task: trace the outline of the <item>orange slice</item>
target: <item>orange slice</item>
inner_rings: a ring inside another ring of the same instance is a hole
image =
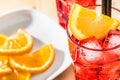
[[[0,76],[0,80],[30,80],[30,73],[27,73],[23,72],[25,73],[12,72],[7,74],[1,75]]]
[[[8,65],[8,57],[6,56],[0,56],[0,75],[3,74],[9,73],[13,71],[11,69]],[[0,78],[0,80],[1,80],[1,79]]]
[[[74,4],[70,13],[68,24],[69,27],[73,35],[79,40],[81,40],[91,36],[94,36],[99,39],[104,37],[108,32],[111,29],[116,29],[118,27],[119,23],[119,21],[115,19],[109,17],[105,15],[96,13],[94,10],[91,10],[83,7],[77,4]]]
[[[10,58],[10,65],[14,68],[18,70],[26,71],[32,73],[42,72],[48,69],[53,62],[54,61],[54,57],[55,53],[54,55],[54,49],[52,45],[51,44],[47,44],[45,45],[44,45],[40,48],[31,54],[26,54],[19,56],[14,56]]]
[[[0,46],[2,46],[5,42],[5,41],[8,37],[6,35],[2,34],[0,34]]]
[[[18,30],[15,36],[11,37],[9,37],[5,40],[4,45],[0,47],[0,54],[10,55],[19,54],[25,53],[30,51],[33,45],[33,40],[30,34],[26,32],[26,31],[22,29],[18,29]]]

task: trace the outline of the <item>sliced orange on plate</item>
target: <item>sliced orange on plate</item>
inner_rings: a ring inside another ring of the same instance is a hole
[[[9,73],[13,71],[12,70],[9,66],[8,64],[9,60],[8,62],[8,57],[6,56],[0,56],[0,75],[3,74]],[[1,80],[1,79],[0,78],[0,80]]]
[[[3,42],[0,44],[3,46],[0,46],[0,54],[7,55],[16,55],[25,53],[29,52],[32,48],[33,44],[33,40],[30,34],[24,30],[22,29],[18,29],[18,30],[15,36],[11,37],[6,38],[8,39],[5,38],[5,41],[3,38]],[[2,39],[1,36],[0,39]]]
[[[111,18],[105,15],[96,13],[94,10],[91,10],[83,7],[77,4],[74,4],[70,13],[68,24],[69,27],[73,35],[79,40],[81,40],[91,36],[94,36],[99,39],[103,37],[107,34],[110,29],[117,29],[118,25],[119,25],[119,21],[113,18]]]
[[[9,36],[3,35],[5,34],[0,34],[0,46],[4,46],[3,45],[8,37]]]
[[[30,73],[20,72],[12,72],[7,74],[3,75],[5,74],[1,75],[0,76],[0,80],[30,80],[31,73],[30,75]]]
[[[55,56],[55,52],[53,47],[52,44],[46,44],[42,46],[34,52],[30,54],[29,51],[31,51],[31,50],[33,46],[33,40],[30,34],[26,32],[26,31],[22,29],[18,29],[17,33],[15,34],[17,35],[15,35],[11,37],[11,36],[9,37],[3,34],[0,34],[0,42],[1,40],[0,45],[0,80],[30,80],[30,75],[31,73],[35,73],[42,72],[48,69],[52,64],[54,60]],[[22,55],[19,55],[20,54]]]
[[[53,63],[55,54],[54,53],[54,49],[52,45],[51,44],[48,44],[44,45],[37,50],[31,54],[25,54],[20,56],[16,56],[10,57],[9,61],[10,59],[10,64],[12,67],[13,68],[17,70],[26,71],[32,73],[42,72],[48,69],[52,63]]]

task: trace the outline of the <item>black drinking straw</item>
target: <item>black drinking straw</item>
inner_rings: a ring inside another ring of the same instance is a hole
[[[112,0],[102,0],[102,13],[111,17],[111,10]]]
[[[106,15],[107,15],[107,0],[102,0],[102,13]]]
[[[107,15],[111,17],[111,10],[112,0],[107,0]]]

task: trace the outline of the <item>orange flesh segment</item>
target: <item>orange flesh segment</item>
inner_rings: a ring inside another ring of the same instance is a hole
[[[18,29],[18,30],[15,36],[13,37],[9,37],[5,40],[4,44],[0,47],[0,54],[5,55],[16,55],[23,54],[30,51],[32,49],[33,45],[33,40],[31,35],[24,30],[22,29]]]

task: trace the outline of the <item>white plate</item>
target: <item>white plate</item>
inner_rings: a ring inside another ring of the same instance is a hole
[[[55,58],[54,62],[51,67],[47,70],[45,72],[34,75],[34,77],[32,74],[31,80],[52,80],[67,68],[68,68],[71,63],[71,60],[68,49],[67,36],[65,30],[61,28],[58,24],[51,20],[51,19],[40,12],[33,10],[28,10],[24,9],[26,10],[17,10],[10,12],[7,13],[0,16],[0,33],[2,33],[7,34],[11,36],[12,35],[16,32],[18,28],[22,28],[29,32],[33,37],[35,42],[33,43],[35,43],[32,51],[33,51],[39,47],[44,44],[51,43],[52,43],[55,48]]]

